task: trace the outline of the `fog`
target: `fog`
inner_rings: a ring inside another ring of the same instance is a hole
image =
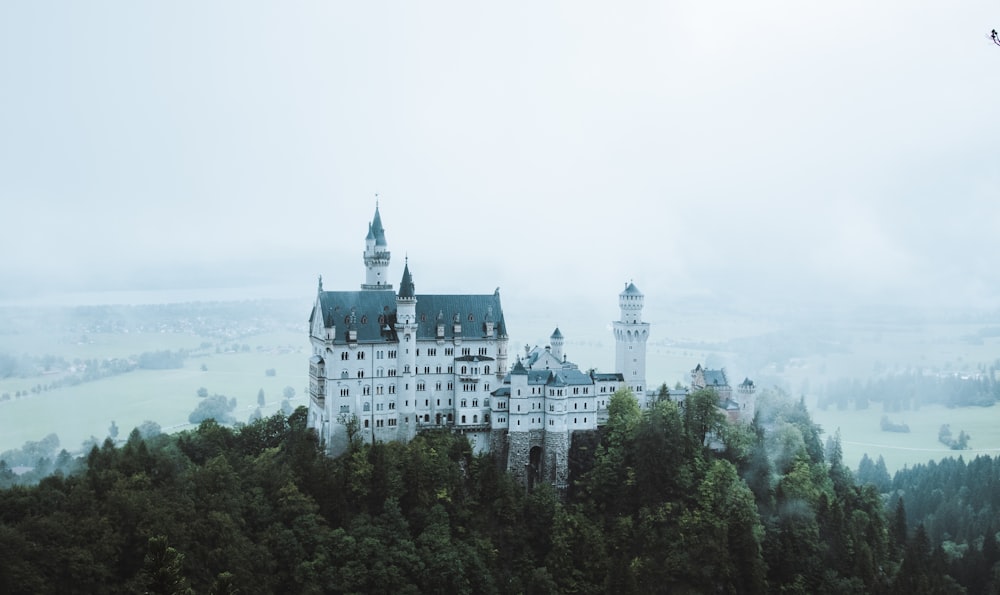
[[[605,4],[330,3],[7,3],[0,7],[0,193],[6,225],[0,237],[0,302],[40,303],[100,292],[142,301],[143,292],[313,298],[319,273],[327,289],[353,289],[362,282],[362,244],[378,197],[397,276],[407,255],[419,293],[490,293],[500,285],[514,341],[533,342],[571,315],[605,328],[624,282],[634,280],[661,322],[692,308],[849,316],[872,309],[993,309],[1000,291],[994,256],[1000,248],[999,50],[988,38],[1000,15],[994,2],[752,3],[686,2]]]

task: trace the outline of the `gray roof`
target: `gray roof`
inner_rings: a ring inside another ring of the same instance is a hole
[[[408,262],[404,265],[404,269],[400,285],[399,296],[401,298],[413,298],[415,295],[415,286],[408,268]]]
[[[520,358],[518,358],[511,370],[510,374],[523,375],[528,375],[528,371],[525,368],[521,362]],[[509,375],[507,379],[509,381]]]
[[[361,290],[357,291],[325,291],[318,294],[319,307],[326,327],[338,326],[336,344],[346,343],[346,334],[340,329],[347,329],[353,311],[358,342],[390,342],[398,340],[394,328],[396,321],[396,294],[390,290]],[[438,314],[444,312],[444,340],[455,339],[454,321],[456,314],[461,324],[460,338],[473,339],[485,337],[486,318],[488,313],[501,321],[494,325],[494,337],[506,336],[499,293],[484,295],[416,295],[416,313],[418,325],[417,340],[432,340],[436,338]],[[310,318],[313,323],[314,311]]]
[[[566,386],[592,385],[593,381],[589,375],[574,368],[561,369],[527,370],[517,361],[509,374],[505,377],[504,382],[509,383],[511,374],[528,375],[527,384],[534,385],[555,386],[559,387]]]
[[[728,381],[726,377],[724,369],[713,370],[705,369],[703,371],[703,375],[706,387],[723,386],[728,386]]]
[[[641,291],[631,282],[629,282],[622,293],[622,295],[628,294],[643,295]]]
[[[623,374],[619,373],[595,373],[597,372],[591,374],[591,376],[595,382],[600,381],[619,381],[624,382],[624,378]]]
[[[745,377],[744,381],[738,386],[743,387],[752,388],[754,385],[753,381],[752,381],[747,377]]]
[[[376,246],[387,246],[384,227],[383,227],[378,207],[377,205],[375,213],[371,226],[371,233],[373,233],[376,241]]]
[[[587,374],[582,372],[577,369],[565,368],[567,369],[555,370],[553,372],[554,382],[556,386],[565,385],[592,385],[594,380]]]
[[[561,339],[564,337],[563,336],[558,327],[556,327],[550,338],[553,339]]]

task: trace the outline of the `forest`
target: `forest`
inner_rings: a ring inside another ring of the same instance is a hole
[[[6,463],[0,465],[0,588],[5,593],[440,593],[764,593],[993,593],[1000,583],[993,569],[1000,557],[995,536],[1000,462],[983,456],[966,465],[961,458],[901,471],[890,482],[883,466],[868,460],[855,476],[843,464],[836,436],[824,444],[804,405],[777,394],[763,395],[762,411],[750,425],[729,425],[716,407],[712,391],[693,392],[683,406],[665,399],[642,412],[626,390],[611,399],[608,424],[597,434],[573,442],[571,484],[563,494],[543,484],[528,492],[486,456],[476,456],[460,434],[424,433],[409,443],[355,443],[341,458],[326,457],[301,408],[229,428],[207,419],[196,428],[173,435],[132,432],[122,445],[108,440],[33,485],[21,485]]]

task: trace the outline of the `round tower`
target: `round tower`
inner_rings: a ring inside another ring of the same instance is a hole
[[[369,225],[369,229],[366,238],[366,246],[363,258],[366,269],[366,281],[360,287],[364,290],[393,290],[392,285],[388,281],[387,273],[390,260],[390,256],[380,215],[378,205],[376,205],[376,210],[372,221]]]
[[[616,372],[622,374],[626,386],[633,390],[641,405],[644,405],[644,395],[646,388],[646,344],[649,334],[649,323],[642,322],[642,311],[644,304],[644,296],[631,281],[619,295],[620,319],[613,323],[616,345]]]
[[[404,268],[399,291],[396,298],[396,320],[395,329],[398,342],[397,365],[397,401],[402,418],[398,425],[400,439],[408,441],[415,437],[417,428],[417,404],[415,398],[416,350],[417,331],[416,304],[415,287],[406,262]]]
[[[737,386],[737,396],[736,401],[740,408],[740,419],[746,422],[751,422],[755,416],[756,406],[755,384],[747,377],[742,383]]]
[[[563,346],[564,348],[564,338],[558,327],[556,328],[550,337],[551,353],[557,360],[562,361],[564,357]]]

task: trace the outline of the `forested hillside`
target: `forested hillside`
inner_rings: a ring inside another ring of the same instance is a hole
[[[693,393],[684,408],[667,400],[642,413],[626,392],[612,399],[609,422],[596,439],[574,443],[572,485],[562,497],[544,485],[528,493],[486,457],[474,457],[466,440],[459,435],[426,433],[409,444],[358,444],[337,460],[323,456],[301,408],[288,417],[280,414],[231,429],[206,420],[196,430],[144,439],[136,430],[120,448],[109,441],[91,451],[75,473],[52,475],[33,487],[12,486],[0,492],[0,593],[182,593],[320,593],[329,592],[442,593],[711,593],[800,593],[961,592],[923,530],[907,531],[907,519],[887,521],[883,497],[873,485],[858,486],[841,462],[835,440],[827,455],[803,404],[772,399],[752,426],[729,426],[717,412],[713,393]],[[988,578],[976,588],[991,588]]]

